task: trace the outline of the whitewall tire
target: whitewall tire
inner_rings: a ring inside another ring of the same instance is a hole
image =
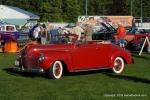
[[[62,76],[63,70],[63,66],[61,62],[62,61],[55,61],[51,67],[50,66],[49,74],[52,79],[60,79]]]
[[[125,64],[123,59],[120,57],[116,57],[116,60],[115,58],[112,70],[115,74],[119,74],[123,71],[124,67],[124,63]]]

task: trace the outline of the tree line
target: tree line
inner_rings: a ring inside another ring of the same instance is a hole
[[[76,21],[78,16],[81,15],[85,15],[86,9],[85,10],[86,4],[86,0],[1,0],[0,3],[0,4],[5,5],[18,7],[25,10],[29,11],[39,16],[40,16],[40,21],[63,22],[74,22]],[[141,15],[144,17],[150,17],[150,0],[87,0],[87,14],[90,15],[97,15],[101,16],[106,15],[131,15],[131,14],[135,17],[141,17]],[[141,2],[142,4],[142,15],[141,12]],[[131,8],[131,4],[132,6],[132,11]]]

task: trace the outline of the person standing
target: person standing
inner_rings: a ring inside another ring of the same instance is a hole
[[[41,36],[41,42],[42,44],[46,44],[47,42],[48,34],[47,29],[45,24],[42,25]]]
[[[41,30],[39,23],[38,26],[34,29],[33,34],[34,39],[35,39],[39,42],[40,42],[40,38],[39,37]]]
[[[85,41],[92,41],[92,33],[94,32],[90,25],[86,24],[84,33],[85,39]]]
[[[38,25],[37,23],[35,26],[29,28],[29,35],[28,33],[29,39],[34,40],[35,39],[34,36],[34,31],[36,27],[37,29]]]
[[[81,40],[81,35],[84,31],[79,25],[79,23],[76,23],[76,27],[74,27],[72,31],[73,31],[73,33],[78,35],[78,40]]]
[[[125,42],[126,42],[125,38],[126,34],[126,30],[124,26],[120,23],[118,25],[117,35],[118,34],[119,43],[120,47],[125,48]]]

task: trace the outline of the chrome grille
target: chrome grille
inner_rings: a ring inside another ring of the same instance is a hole
[[[38,65],[38,58],[34,57],[23,57],[22,62],[22,63],[25,68],[30,68],[28,69],[32,68],[37,69],[39,68]]]

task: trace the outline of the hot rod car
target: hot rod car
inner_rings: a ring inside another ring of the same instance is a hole
[[[133,26],[129,28],[129,27],[125,29],[127,29],[126,38],[125,36],[126,44],[129,48],[130,47],[134,48],[136,50],[140,50],[144,41],[145,37],[148,37],[150,41],[150,29],[137,28],[133,23]],[[107,23],[99,23],[102,28],[101,30],[95,32],[94,31],[92,36],[93,40],[99,40],[97,39],[104,40],[109,40],[116,44],[118,44],[118,38],[117,29],[114,28],[111,24]],[[147,43],[144,48],[149,52],[150,52],[150,47]]]
[[[144,41],[147,36],[150,41],[150,34],[148,33],[149,31],[144,30],[146,29],[142,29],[138,28],[140,29],[134,28],[136,29],[133,29],[127,32],[127,33],[125,37],[126,42],[128,46],[130,46],[134,47],[135,50],[140,50],[142,47]],[[146,43],[147,44],[143,47],[145,48],[147,52],[150,52],[150,46]],[[118,39],[118,34],[113,34],[112,36],[114,37],[117,42]]]
[[[15,66],[17,66],[13,69],[25,72],[35,72],[35,71],[47,73],[51,78],[55,79],[59,79],[62,75],[65,70],[72,72],[87,71],[91,70],[104,69],[112,69],[113,72],[117,74],[121,73],[123,71],[125,63],[126,64],[131,64],[133,61],[131,55],[128,51],[124,50],[118,46],[107,41],[95,41],[97,40],[91,41],[86,41],[82,40],[82,41],[77,40],[78,36],[74,34],[67,34],[63,35],[59,35],[55,37],[58,37],[54,40],[50,42],[52,43],[45,45],[32,45],[27,47],[21,51],[20,52],[15,62]]]

